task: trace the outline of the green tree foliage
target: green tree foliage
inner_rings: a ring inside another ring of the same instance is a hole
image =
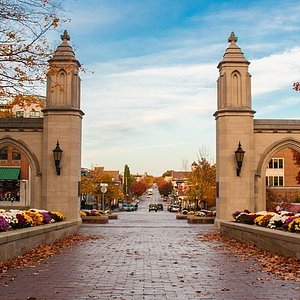
[[[215,164],[211,164],[208,160],[203,157],[197,162],[198,166],[191,174],[188,180],[189,189],[187,193],[189,198],[192,200],[197,199],[206,201],[208,207],[215,206],[215,196],[216,168]]]
[[[45,75],[48,65],[47,61],[52,53],[45,36],[48,31],[57,27],[59,22],[58,13],[62,11],[61,0],[0,0],[0,94],[0,98],[13,99],[16,95],[29,94],[40,94],[34,90],[38,83],[43,83],[45,79]]]
[[[124,168],[124,172],[123,185],[123,189],[124,193],[126,196],[130,194],[130,188],[132,180],[130,172],[129,166],[126,164]]]
[[[163,173],[162,177],[165,177],[172,176],[172,170],[167,170],[167,171]]]

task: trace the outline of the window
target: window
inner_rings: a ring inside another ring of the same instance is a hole
[[[275,187],[278,186],[284,186],[284,180],[283,176],[266,176],[266,185],[270,187],[275,186]]]
[[[268,168],[273,169],[282,169],[284,168],[283,159],[281,158],[272,158],[269,163]]]
[[[12,160],[15,161],[20,161],[21,159],[21,155],[20,151],[16,149],[12,149]]]
[[[0,149],[0,160],[8,160],[8,147],[4,147]]]
[[[16,117],[19,118],[23,118],[24,116],[24,111],[16,111]]]
[[[38,111],[31,111],[30,114],[30,118],[39,118],[40,116],[40,112]]]

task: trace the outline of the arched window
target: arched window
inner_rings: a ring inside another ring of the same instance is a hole
[[[12,160],[15,161],[20,161],[21,159],[21,152],[18,150],[13,148],[12,151]]]
[[[59,104],[66,104],[66,84],[67,86],[66,82],[67,78],[66,73],[64,70],[60,70],[58,74],[59,93],[58,97],[59,99]]]
[[[232,102],[233,106],[241,106],[242,104],[242,97],[241,80],[241,76],[239,72],[238,71],[234,71],[232,74]]]
[[[2,148],[0,150],[0,160],[8,160],[8,148],[7,146]]]

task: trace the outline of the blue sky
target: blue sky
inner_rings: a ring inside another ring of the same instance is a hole
[[[140,173],[147,172],[153,175],[160,175],[168,169],[183,170],[201,155],[207,156],[213,160],[215,152],[215,121],[213,115],[216,109],[216,81],[218,77],[217,66],[228,45],[227,38],[233,30],[239,39],[237,43],[251,63],[249,69],[252,76],[252,99],[253,109],[257,111],[255,118],[300,118],[300,94],[292,90],[292,82],[300,80],[300,1],[277,1],[269,0],[259,1],[167,0],[65,0],[65,16],[71,20],[60,28],[68,30],[77,58],[88,72],[81,74],[82,82],[82,109],[85,114],[83,121],[82,167],[103,166],[107,169],[123,171],[124,165],[128,164],[132,173]]]

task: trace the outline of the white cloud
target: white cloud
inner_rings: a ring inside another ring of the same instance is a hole
[[[292,88],[292,83],[300,80],[300,47],[295,47],[295,48],[288,50],[278,54],[273,54],[269,56],[260,59],[254,60],[251,63],[250,71],[253,75],[252,80],[252,93],[254,97],[259,95],[273,92],[277,90],[285,89],[287,90]]]

